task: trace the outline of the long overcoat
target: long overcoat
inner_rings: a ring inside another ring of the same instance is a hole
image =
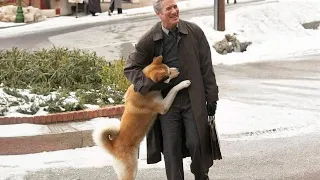
[[[88,11],[96,13],[101,13],[101,9],[100,0],[89,0],[88,3]]]
[[[188,90],[192,108],[196,122],[201,145],[201,155],[202,161],[207,168],[211,167],[214,159],[210,145],[211,139],[208,123],[208,116],[206,108],[206,102],[213,102],[218,100],[218,87],[216,83],[215,75],[213,69],[211,57],[210,47],[204,33],[201,28],[197,25],[188,21],[180,20],[178,24],[179,35],[178,40],[178,57],[180,65],[179,71],[186,76],[182,78],[191,80],[191,84]],[[125,76],[134,84],[134,88],[142,94],[146,94],[154,83],[153,81],[145,77],[141,70],[146,66],[151,63],[154,57],[159,55],[160,50],[162,47],[163,36],[161,22],[159,22],[142,36],[136,45],[134,50],[128,57],[124,71]],[[147,163],[150,164],[161,161],[161,153],[163,149],[162,142],[161,126],[159,120],[156,120],[153,126],[147,136]],[[183,152],[184,157],[190,156],[184,143]]]

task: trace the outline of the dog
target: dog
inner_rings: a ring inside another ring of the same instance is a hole
[[[238,3],[236,2],[238,1],[234,0],[234,4]],[[229,4],[229,0],[227,0],[227,4]]]
[[[134,180],[136,176],[138,163],[137,159],[138,157],[138,149],[141,142],[147,134],[158,114],[165,114],[169,109],[177,93],[181,90],[190,86],[190,80],[184,80],[171,89],[165,98],[163,98],[160,91],[151,91],[144,95],[134,91],[134,86],[130,85],[125,94],[124,112],[120,121],[116,119],[110,120],[111,119],[106,120],[106,126],[93,130],[93,139],[95,144],[106,150],[114,159],[113,166],[119,180]],[[144,75],[153,81],[158,82],[167,79],[163,82],[168,83],[172,79],[178,76],[180,72],[175,68],[170,68],[166,65],[162,63],[162,55],[154,58],[152,63],[144,68],[143,71]]]

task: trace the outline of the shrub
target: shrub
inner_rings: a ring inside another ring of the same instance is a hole
[[[65,111],[83,109],[85,104],[96,104],[100,105],[113,104],[118,104],[123,102],[123,95],[130,84],[123,74],[123,69],[125,60],[121,59],[117,61],[109,62],[104,58],[99,56],[94,52],[77,49],[70,49],[62,47],[55,47],[48,49],[42,49],[34,51],[23,50],[16,48],[5,50],[0,50],[0,83],[5,86],[8,92],[18,98],[19,94],[16,93],[15,89],[29,89],[31,93],[46,96],[53,92],[59,93],[59,99],[52,100],[47,104],[43,102],[42,106],[49,106],[53,113],[60,110]],[[73,91],[79,101],[77,104],[64,104],[62,108],[60,100],[68,98]],[[20,98],[26,98],[22,94]],[[12,89],[9,92],[8,88]]]

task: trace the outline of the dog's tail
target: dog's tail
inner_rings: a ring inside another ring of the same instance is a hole
[[[113,155],[114,153],[113,145],[114,143],[115,138],[118,136],[120,129],[120,121],[117,119],[105,119],[103,125],[99,126],[98,128],[94,129],[92,136],[95,143],[97,145],[101,147],[106,150],[109,154]]]

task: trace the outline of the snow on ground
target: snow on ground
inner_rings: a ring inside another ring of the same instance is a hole
[[[26,124],[24,122],[24,124],[6,125],[1,125],[0,128],[0,138],[3,137],[10,137],[27,136],[32,136],[42,134],[46,134],[50,133],[50,129],[45,125]]]
[[[192,20],[203,28],[211,46],[216,42],[222,40],[223,36],[228,33],[231,34],[236,33],[240,41],[251,41],[253,44],[249,46],[247,51],[243,53],[233,53],[226,55],[219,55],[212,47],[212,58],[216,64],[236,64],[269,60],[276,60],[306,55],[320,54],[320,41],[316,40],[320,38],[320,31],[316,30],[304,29],[301,24],[316,21],[320,21],[320,1],[316,0],[299,0],[295,1],[289,0],[279,0],[279,3],[270,3],[257,6],[250,6],[232,11],[226,13],[226,31],[224,32],[212,31],[213,24],[213,20],[212,16],[204,17],[196,17]]]

